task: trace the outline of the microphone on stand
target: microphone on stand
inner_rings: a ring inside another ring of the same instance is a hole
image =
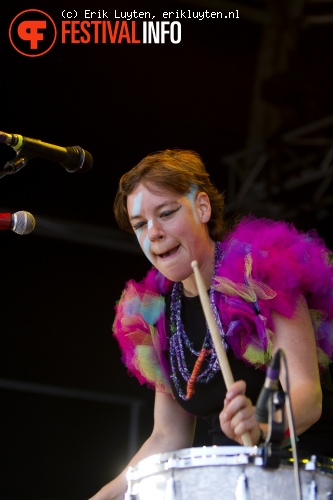
[[[255,414],[258,421],[264,423],[268,424],[265,442],[265,466],[272,468],[278,467],[280,460],[280,446],[284,438],[285,420],[284,412],[285,394],[281,389],[279,381],[280,371],[280,358],[283,353],[282,349],[278,349],[273,358],[267,370],[265,381],[260,393],[257,401]]]
[[[0,230],[10,230],[18,234],[22,235],[31,233],[34,230],[36,223],[34,216],[30,213],[25,211],[20,211],[12,214],[10,213],[0,213]]]
[[[37,139],[30,138],[15,134],[10,134],[0,131],[0,141],[12,147],[16,152],[18,158],[21,158],[21,164],[17,165],[17,160],[7,162],[6,167],[7,173],[14,173],[26,164],[22,159],[27,159],[39,157],[62,164],[69,173],[85,172],[91,168],[93,164],[93,159],[90,153],[79,146],[67,147],[62,147],[43,142]]]
[[[268,406],[269,400],[275,392],[279,391],[280,360],[281,351],[282,350],[278,349],[273,358],[267,370],[266,377],[263,387],[259,395],[256,405],[256,412],[255,412],[258,422],[268,423]]]

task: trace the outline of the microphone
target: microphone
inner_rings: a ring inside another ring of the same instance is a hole
[[[263,387],[260,393],[257,401],[255,414],[258,421],[264,423],[268,423],[268,403],[269,399],[273,394],[279,390],[280,359],[281,351],[282,350],[278,349],[273,358],[267,370],[266,377]]]
[[[30,213],[25,211],[20,211],[13,214],[9,213],[0,213],[0,230],[11,230],[20,235],[28,234],[34,230],[36,223],[34,216]]]
[[[15,134],[10,134],[0,131],[0,141],[10,146],[16,151],[17,155],[28,159],[32,158],[39,157],[56,162],[64,166],[67,171],[71,173],[82,172],[86,172],[92,167],[93,159],[90,153],[79,146],[67,147],[62,147],[43,142],[37,139],[34,139]]]

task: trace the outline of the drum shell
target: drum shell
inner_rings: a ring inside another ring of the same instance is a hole
[[[128,490],[125,498],[133,500],[201,500],[206,499],[222,500],[244,499],[257,500],[297,499],[295,476],[291,452],[284,452],[278,467],[272,469],[264,467],[263,455],[262,451],[256,447],[214,447],[209,447],[184,449],[173,452],[154,455],[138,463],[137,467],[132,467],[127,471]],[[299,474],[301,482],[302,500],[327,500],[333,497],[333,459],[325,457],[302,457],[299,461]]]

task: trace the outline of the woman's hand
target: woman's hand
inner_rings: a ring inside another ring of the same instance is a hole
[[[245,397],[246,383],[241,380],[233,383],[227,392],[224,402],[224,407],[220,414],[219,418],[222,431],[230,438],[238,442],[239,444],[244,445],[242,438],[242,434],[246,431],[249,433],[253,446],[258,443],[260,436],[260,427],[255,415],[255,408],[249,398]]]

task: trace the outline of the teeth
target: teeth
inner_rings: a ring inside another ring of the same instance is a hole
[[[179,244],[177,247],[171,249],[171,250],[164,252],[166,253],[156,254],[159,258],[164,258],[169,256],[177,252],[177,251],[179,247]]]
[[[163,258],[170,256],[170,255],[175,253],[177,251],[178,247],[176,248],[174,248],[162,254],[160,254],[160,257]]]
[[[167,251],[167,252],[160,254],[159,255],[160,258],[162,258],[166,257],[170,255],[170,251]]]

